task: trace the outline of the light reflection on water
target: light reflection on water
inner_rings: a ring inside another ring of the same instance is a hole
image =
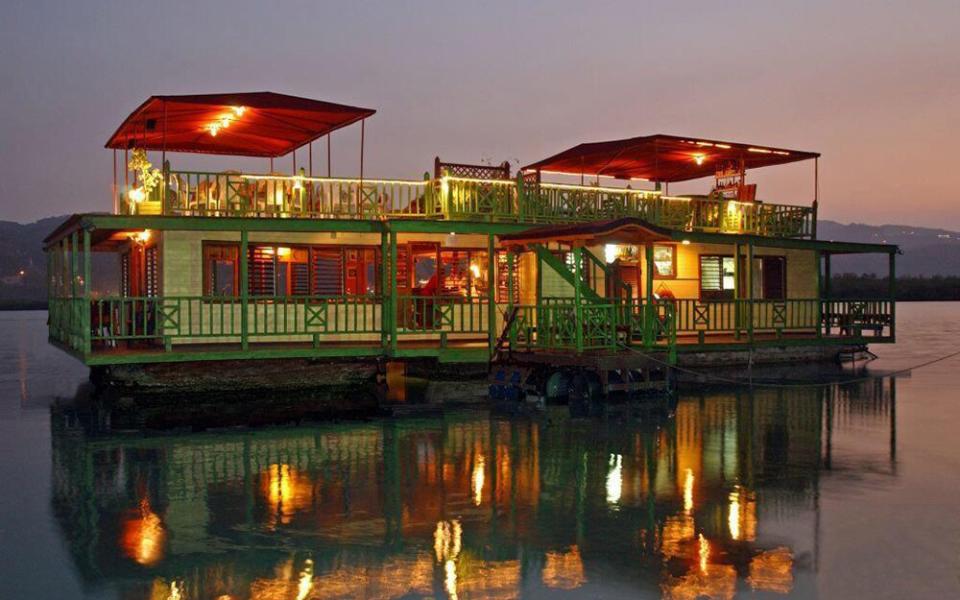
[[[865,586],[897,595],[942,596],[956,587],[955,540],[960,521],[947,507],[959,491],[953,431],[960,422],[949,388],[957,366],[942,365],[908,379],[816,390],[685,391],[671,417],[658,419],[607,418],[573,419],[560,406],[541,419],[496,417],[473,411],[436,417],[196,434],[90,435],[69,412],[47,412],[50,399],[76,382],[76,367],[19,330],[30,331],[19,322],[0,336],[0,360],[13,368],[0,372],[0,439],[5,440],[0,501],[5,558],[0,568],[0,596],[148,599],[216,599],[364,597],[661,597],[674,598],[762,596],[842,597]],[[878,569],[889,553],[905,575],[889,582]],[[882,348],[880,367],[898,368],[913,362]],[[900,306],[901,323],[922,322],[922,314]],[[17,591],[73,589],[65,595]],[[904,356],[930,356],[912,345]],[[21,540],[16,552],[7,551],[11,539]]]
[[[84,577],[118,586],[124,598],[280,598],[441,596],[446,597],[508,597],[576,590],[591,595],[629,588],[671,598],[733,597],[738,589],[782,593],[810,588],[816,570],[818,491],[835,435],[868,419],[883,440],[892,435],[896,381],[885,380],[843,389],[705,393],[681,398],[674,415],[641,421],[630,418],[571,419],[565,407],[551,408],[544,418],[503,418],[472,410],[439,417],[184,435],[90,436],[66,413],[53,415],[54,511]],[[891,460],[885,448],[875,460]]]

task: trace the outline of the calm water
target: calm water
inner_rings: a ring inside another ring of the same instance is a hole
[[[700,391],[682,394],[673,417],[658,419],[600,418],[572,421],[561,408],[541,419],[493,417],[482,412],[459,412],[435,418],[194,434],[89,436],[50,405],[73,396],[86,370],[45,343],[45,313],[0,313],[0,598],[287,599],[338,597],[783,597],[960,597],[960,358],[900,378],[824,390]],[[898,307],[900,344],[879,347],[873,371],[897,369],[955,349],[960,333],[960,304],[903,304]]]

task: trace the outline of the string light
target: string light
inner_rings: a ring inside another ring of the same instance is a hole
[[[129,200],[135,203],[139,203],[145,200],[146,195],[143,187],[137,187],[129,190],[128,195]]]
[[[227,129],[233,121],[243,116],[246,111],[246,107],[242,106],[230,107],[231,113],[220,115],[214,122],[207,124],[204,128],[212,137],[216,137],[221,129]]]

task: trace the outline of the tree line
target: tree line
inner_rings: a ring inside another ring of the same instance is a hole
[[[937,276],[902,276],[896,278],[896,300],[909,301],[960,301],[960,276]],[[830,284],[830,297],[838,299],[884,297],[888,294],[888,277],[879,277],[873,274],[852,274],[848,273],[832,276]]]

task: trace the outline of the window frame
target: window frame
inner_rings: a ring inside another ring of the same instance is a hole
[[[727,258],[734,259],[734,254],[720,254],[707,253],[703,254],[698,254],[698,259],[697,263],[698,269],[698,274],[697,278],[698,286],[698,299],[702,302],[736,300],[736,292],[740,282],[736,280],[741,276],[741,269],[735,260],[734,283],[734,288],[729,290],[731,294],[727,298],[724,294],[727,290],[723,288],[723,259]],[[721,290],[719,290],[720,296],[714,297],[705,297],[703,286],[703,258],[715,258],[720,260],[720,270]]]
[[[788,281],[788,262],[786,254],[772,254],[768,255],[755,255],[753,259],[759,260],[761,264],[760,277],[760,286],[761,298],[757,299],[779,301],[784,301],[789,298]],[[782,262],[781,287],[783,293],[782,297],[776,298],[769,298],[766,289],[765,269],[762,263],[768,259],[775,259]]]
[[[209,301],[227,298],[235,298],[240,296],[240,246],[237,242],[214,240],[203,240],[201,244],[202,264],[202,279],[201,297]],[[211,259],[208,253],[214,248],[228,248],[236,251],[233,261],[233,295],[222,295],[214,293],[214,286]]]
[[[671,248],[671,264],[672,275],[660,275],[656,267],[655,258],[651,266],[653,269],[653,280],[674,280],[678,278],[677,265],[677,244],[673,243],[653,243],[652,246],[654,258],[657,246]]]

